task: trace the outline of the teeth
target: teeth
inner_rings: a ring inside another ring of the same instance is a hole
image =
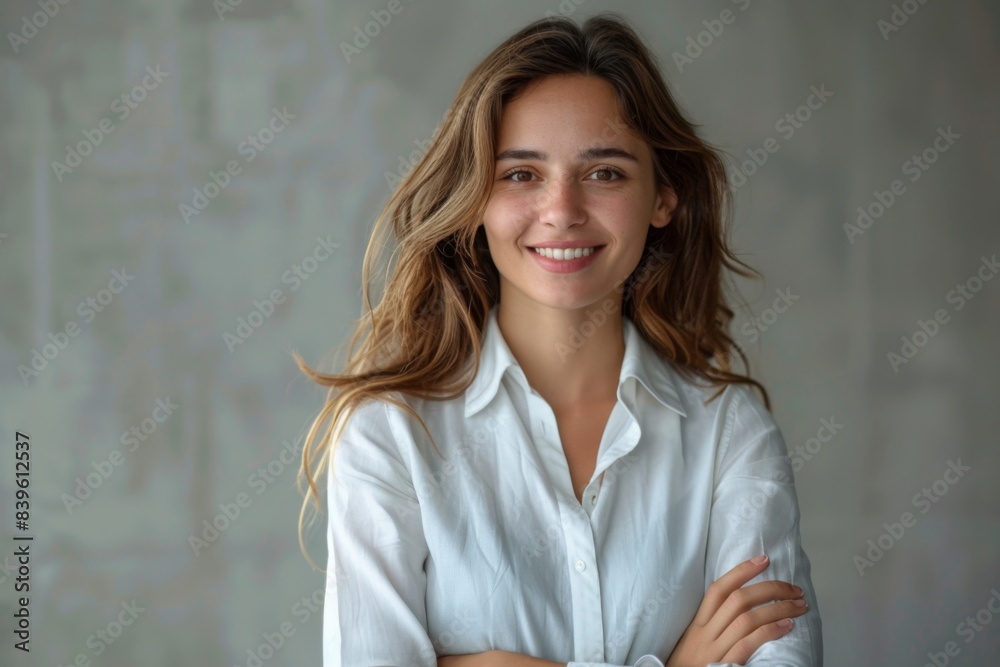
[[[568,260],[590,255],[596,250],[596,246],[592,248],[559,249],[549,248],[534,248],[535,252],[548,258],[559,260]]]

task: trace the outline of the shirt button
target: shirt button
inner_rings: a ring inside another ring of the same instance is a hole
[[[596,505],[596,495],[592,495],[591,498],[591,503],[592,505]]]
[[[577,560],[575,564],[576,570],[581,572],[585,570],[586,569],[586,565],[584,561],[582,560]]]

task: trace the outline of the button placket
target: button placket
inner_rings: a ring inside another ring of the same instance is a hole
[[[585,490],[582,499],[582,506],[592,518],[597,503],[599,494],[603,486],[605,471],[601,471],[597,476]]]
[[[533,437],[537,439],[536,448],[551,482],[555,486],[566,549],[566,562],[569,567],[569,579],[572,601],[572,615],[575,653],[578,661],[593,661],[592,656],[604,656],[604,633],[603,610],[594,536],[587,501],[588,495],[594,495],[593,484],[586,489],[583,503],[577,501],[565,455],[561,448],[554,413],[541,396],[532,391],[527,399]]]
[[[604,640],[603,610],[595,543],[588,513],[578,503],[572,504],[561,500],[559,504],[566,541],[567,563],[571,567],[569,575],[572,603],[575,654],[578,661],[593,661],[595,655],[603,656]]]

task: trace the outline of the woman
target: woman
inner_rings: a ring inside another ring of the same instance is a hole
[[[314,372],[296,357],[304,373],[332,390],[308,435],[301,469],[309,498],[320,506],[317,480],[327,470],[330,550],[324,636],[324,665],[697,665],[822,665],[821,628],[806,555],[800,546],[797,502],[786,448],[761,384],[730,369],[735,345],[726,330],[733,315],[721,295],[722,270],[751,273],[725,246],[724,217],[729,203],[724,164],[672,101],[653,58],[624,20],[604,14],[579,27],[567,19],[537,20],[501,44],[467,77],[427,153],[400,185],[380,217],[364,262],[365,314],[349,348],[368,331],[342,376]],[[377,250],[391,227],[399,254],[379,304],[373,309],[367,291]],[[763,406],[748,385],[762,390]]]

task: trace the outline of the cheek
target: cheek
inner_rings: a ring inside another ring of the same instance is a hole
[[[526,220],[523,216],[524,206],[517,206],[514,202],[503,199],[497,199],[489,202],[483,215],[483,223],[486,230],[487,237],[499,241],[508,241],[516,238],[526,226]]]
[[[616,198],[603,201],[595,202],[591,209],[591,213],[596,216],[602,221],[602,225],[614,236],[623,240],[633,234],[636,229],[640,229],[649,224],[648,212],[643,209],[638,198]]]

